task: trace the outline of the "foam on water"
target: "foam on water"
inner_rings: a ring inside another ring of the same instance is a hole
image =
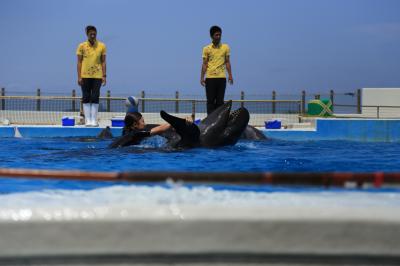
[[[357,214],[365,215],[368,219],[372,219],[376,216],[382,217],[389,215],[397,215],[400,202],[400,193],[374,193],[349,191],[349,192],[322,191],[284,192],[246,192],[226,190],[216,190],[210,187],[184,187],[174,183],[172,187],[153,186],[117,185],[89,190],[48,190],[32,192],[6,194],[0,195],[0,220],[22,221],[35,219],[48,220],[104,219],[139,218],[143,216],[184,219],[203,214],[207,217],[222,215],[223,213],[231,215],[240,215],[241,218],[262,217],[276,218],[285,215],[293,216],[297,219],[311,215],[332,219]]]

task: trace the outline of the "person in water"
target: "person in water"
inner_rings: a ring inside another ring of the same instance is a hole
[[[168,123],[156,126],[150,129],[147,128],[143,117],[141,113],[139,112],[132,112],[126,114],[124,121],[125,126],[124,126],[122,134],[124,136],[128,134],[139,132],[145,132],[149,136],[158,135],[170,129],[172,127]]]
[[[150,137],[156,135],[160,135],[168,131],[173,129],[169,123],[167,123],[155,126],[147,125],[146,124],[142,115],[140,112],[135,112],[131,113],[127,113],[124,120],[125,125],[122,132],[122,136],[113,142],[110,146],[110,148],[114,148],[140,144],[145,138]],[[186,118],[187,123],[193,123],[191,116]]]

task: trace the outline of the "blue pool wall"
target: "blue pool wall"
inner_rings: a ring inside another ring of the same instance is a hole
[[[400,120],[396,119],[317,119],[315,129],[264,129],[263,132],[268,138],[274,139],[294,141],[321,140],[338,140],[361,141],[386,142],[396,142],[400,141]],[[53,126],[0,126],[0,137],[11,137],[20,136],[28,138],[49,137],[94,137],[99,134],[102,128],[71,127]],[[121,136],[121,128],[115,127],[111,129],[113,136]]]
[[[5,126],[1,127],[0,125],[0,137],[16,137],[16,130],[18,131],[19,135],[25,138],[58,137],[96,137],[100,133],[103,128],[95,127],[91,128],[87,127],[71,127],[53,126],[55,127],[48,126],[44,127],[36,126]],[[111,128],[112,136],[120,136],[123,128]]]
[[[274,139],[295,141],[320,140],[337,140],[360,141],[383,142],[396,142],[400,141],[400,120],[379,119],[316,119],[316,128],[312,130],[286,130],[282,129],[278,130],[264,130],[264,134],[268,137]]]
[[[10,127],[0,126],[0,137],[13,137],[15,133],[15,132],[14,128]]]

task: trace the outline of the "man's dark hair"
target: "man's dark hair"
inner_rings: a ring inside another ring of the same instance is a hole
[[[95,26],[89,25],[88,26],[87,25],[85,29],[86,33],[87,35],[89,31],[95,31],[97,34],[97,30]]]
[[[218,32],[222,33],[222,29],[218,26],[215,25],[211,27],[210,30],[210,36],[213,37],[213,35],[217,32]]]

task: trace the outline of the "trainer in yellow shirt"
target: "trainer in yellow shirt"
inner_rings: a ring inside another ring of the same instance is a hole
[[[94,78],[101,79],[103,78],[102,61],[101,57],[106,54],[106,48],[105,44],[95,39],[93,46],[88,39],[87,41],[80,43],[77,49],[76,53],[78,56],[82,56],[81,78]]]
[[[87,40],[79,45],[76,52],[78,61],[77,64],[78,83],[82,89],[82,95],[83,111],[85,118],[85,126],[98,126],[97,117],[101,84],[106,85],[106,46],[101,42],[96,39],[97,33],[97,29],[93,26],[87,26],[86,29]]]
[[[210,29],[210,35],[212,39],[212,43],[204,47],[202,55],[203,61],[201,73],[201,78],[200,82],[203,87],[205,85],[207,101],[207,114],[209,114],[224,103],[224,98],[226,86],[226,77],[225,68],[228,73],[228,80],[231,85],[233,84],[233,79],[231,71],[230,54],[230,47],[226,44],[222,44],[221,41],[222,29],[217,26],[212,26]]]
[[[229,57],[230,53],[230,49],[228,45],[220,43],[216,45],[212,43],[203,48],[203,53],[202,58],[207,60],[208,61],[206,73],[206,78],[226,78],[225,70],[226,58]]]

